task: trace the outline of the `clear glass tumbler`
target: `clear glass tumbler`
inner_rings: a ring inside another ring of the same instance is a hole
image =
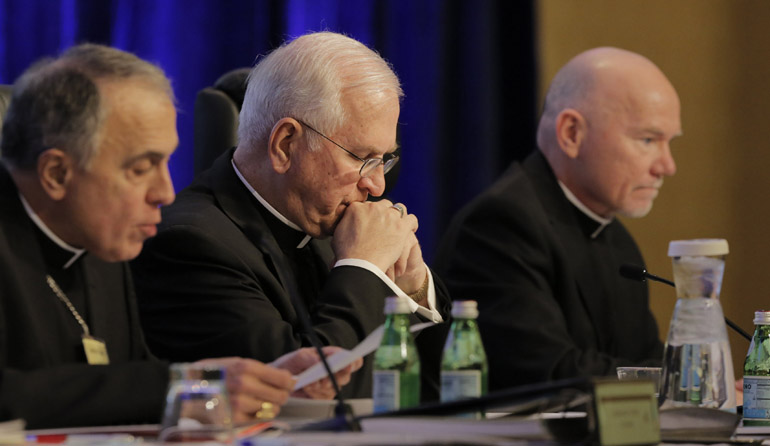
[[[228,442],[232,441],[233,429],[232,415],[225,385],[225,372],[223,368],[208,364],[186,363],[179,363],[171,365],[171,377],[166,399],[159,441],[212,441]]]

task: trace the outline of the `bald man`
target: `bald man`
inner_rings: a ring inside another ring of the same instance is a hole
[[[596,48],[576,56],[559,71],[549,88],[537,134],[538,149],[521,163],[514,163],[503,176],[455,217],[439,250],[437,270],[441,272],[454,299],[476,299],[480,306],[479,326],[489,358],[490,390],[528,383],[581,376],[613,375],[617,366],[657,366],[663,358],[655,320],[649,309],[647,284],[619,278],[618,267],[625,263],[644,265],[638,246],[616,216],[641,217],[649,212],[665,177],[676,173],[669,146],[672,139],[681,134],[679,99],[673,86],[652,62],[637,54],[614,48]]]

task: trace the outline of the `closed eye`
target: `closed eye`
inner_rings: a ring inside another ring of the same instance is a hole
[[[149,160],[145,159],[138,162],[131,166],[130,169],[131,173],[135,176],[141,176],[149,172],[154,167],[154,163]]]

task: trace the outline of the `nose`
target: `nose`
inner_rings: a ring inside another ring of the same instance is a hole
[[[673,176],[676,172],[676,164],[671,153],[670,147],[668,143],[665,143],[661,149],[661,153],[653,166],[653,174],[658,177],[667,176]]]
[[[382,165],[380,165],[369,176],[360,178],[359,183],[359,188],[364,189],[368,192],[369,195],[377,197],[381,196],[385,190],[385,179]]]
[[[158,175],[148,191],[147,200],[151,205],[158,207],[171,204],[175,198],[175,194],[173,184],[168,167],[167,163],[165,163],[158,169]]]

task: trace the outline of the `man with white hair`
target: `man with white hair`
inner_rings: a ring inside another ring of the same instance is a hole
[[[673,175],[676,169],[668,144],[681,133],[679,99],[672,85],[653,63],[638,54],[614,48],[596,48],[576,56],[557,73],[549,89],[537,134],[538,150],[521,163],[514,163],[498,181],[456,215],[440,247],[437,266],[454,298],[479,300],[479,327],[489,355],[490,389],[498,389],[526,383],[579,376],[612,375],[620,365],[661,365],[662,349],[655,320],[649,309],[647,285],[619,277],[620,264],[644,265],[637,245],[616,216],[641,217],[649,212],[665,176]]]
[[[416,316],[439,322],[446,316],[449,302],[425,264],[415,233],[419,222],[402,204],[366,201],[369,196],[381,196],[385,187],[384,175],[398,160],[396,134],[402,91],[396,75],[381,57],[356,40],[334,33],[324,32],[300,36],[263,58],[250,74],[240,118],[238,146],[222,156],[163,212],[163,223],[157,237],[147,242],[143,254],[133,265],[143,323],[150,347],[160,356],[177,360],[191,360],[213,354],[233,354],[267,361],[311,343],[298,313],[304,305],[309,312],[312,328],[323,343],[351,348],[383,322],[384,298],[394,294],[407,300]],[[370,360],[349,386],[351,396],[368,396],[371,392]]]

